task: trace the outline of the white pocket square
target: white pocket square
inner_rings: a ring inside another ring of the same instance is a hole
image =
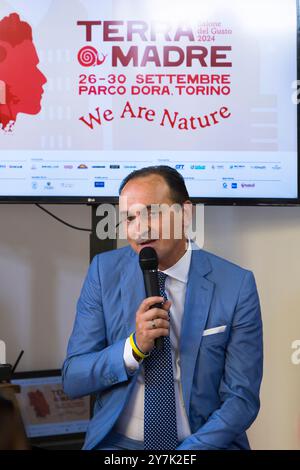
[[[222,325],[224,326],[221,326],[204,330],[203,332],[203,336],[213,335],[214,334],[221,333],[225,331],[227,327],[227,325]]]

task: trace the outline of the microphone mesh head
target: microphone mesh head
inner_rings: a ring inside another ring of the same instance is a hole
[[[157,270],[158,266],[158,259],[157,254],[154,248],[150,247],[145,247],[140,251],[139,256],[139,262],[140,266],[143,271],[148,270]]]

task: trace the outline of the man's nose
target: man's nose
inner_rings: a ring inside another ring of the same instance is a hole
[[[142,214],[138,216],[136,220],[137,220],[137,228],[139,232],[140,233],[141,233],[148,229],[148,221],[144,214]]]
[[[150,231],[149,221],[147,217],[144,216],[146,215],[137,215],[134,221],[134,223],[131,229],[132,229],[132,234],[136,240],[143,238],[147,238]]]

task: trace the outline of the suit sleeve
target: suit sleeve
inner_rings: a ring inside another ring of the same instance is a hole
[[[77,305],[77,312],[73,330],[68,344],[67,355],[62,368],[63,386],[65,393],[72,398],[74,398],[105,390],[121,382],[128,381],[128,377],[124,363],[123,356],[126,338],[122,339],[111,345],[107,345],[105,320],[103,312],[100,277],[98,268],[99,256],[96,256],[91,263],[88,273],[83,285]]]
[[[222,403],[219,409],[212,413],[208,420],[197,432],[186,438],[178,448],[180,450],[198,450],[227,449],[236,437],[248,429],[257,416],[260,406],[259,393],[262,376],[263,362],[262,326],[259,300],[254,277],[251,272],[246,272],[240,290],[239,296],[234,315],[231,334],[226,352],[224,373],[220,384],[219,393]]]

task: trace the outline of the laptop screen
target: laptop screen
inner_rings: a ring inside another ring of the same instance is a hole
[[[82,436],[85,434],[90,417],[90,397],[85,397],[77,399],[71,399],[63,392],[61,370],[45,370],[43,371],[36,371],[15,373],[11,382],[21,387],[20,393],[16,395],[26,430],[27,437],[32,439],[37,438],[41,439],[62,436]]]

